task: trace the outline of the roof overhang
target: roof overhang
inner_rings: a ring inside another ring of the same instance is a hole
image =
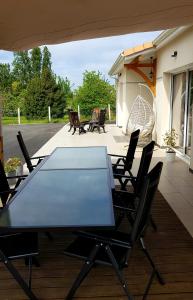
[[[100,0],[96,1],[86,0],[58,0],[54,1],[50,0],[2,0],[0,12],[0,49],[9,50],[22,50],[45,44],[53,44],[71,41],[124,34],[138,32],[156,30],[161,30],[193,23],[193,0],[164,0],[160,1],[150,0],[137,0],[133,1],[129,0],[123,0],[120,2],[116,0]]]
[[[141,49],[141,51],[137,51],[127,56],[127,54],[126,56],[127,50],[122,52],[118,57],[117,59],[111,68],[108,74],[111,76],[117,75],[121,71],[125,64],[131,63],[134,59],[135,60],[138,56],[141,61],[143,60],[144,61],[152,56],[153,57],[155,57],[156,49],[155,47],[149,47],[151,48]],[[137,46],[136,48],[138,48]],[[134,49],[133,47],[132,49]]]

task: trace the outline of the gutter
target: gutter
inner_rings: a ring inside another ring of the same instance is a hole
[[[124,55],[123,57],[122,52],[118,57],[108,73],[108,75],[112,77],[114,74],[115,76],[115,71],[118,66],[123,62],[124,62]]]
[[[166,30],[161,33],[158,37],[154,39],[153,43],[157,50],[163,47],[178,36],[179,35],[186,31],[186,30],[192,26],[193,25],[189,25],[187,26],[183,26],[176,28]]]

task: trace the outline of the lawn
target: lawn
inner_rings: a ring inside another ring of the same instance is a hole
[[[48,119],[47,118],[43,119],[30,119],[30,120],[25,117],[26,116],[21,116],[21,121],[20,119],[21,124],[44,124],[49,123]],[[16,117],[5,117],[7,116],[3,117],[2,121],[4,125],[11,125],[18,124],[18,118]],[[67,123],[68,121],[68,116],[64,116],[64,118],[60,118],[54,119],[51,120],[51,123]]]

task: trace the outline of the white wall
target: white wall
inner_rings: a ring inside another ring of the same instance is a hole
[[[185,71],[193,67],[193,26],[172,41],[166,44],[164,47],[157,50],[157,78],[156,91],[157,93],[155,103],[157,113],[156,124],[156,135],[157,141],[159,145],[164,145],[163,140],[163,134],[169,129],[170,123],[171,111],[170,113],[171,91],[171,79],[173,74],[180,72]],[[177,57],[175,58],[171,57],[174,51],[177,51]]]
[[[127,128],[128,118],[134,101],[139,93],[141,92],[141,94],[149,103],[153,105],[153,99],[150,91],[147,89],[143,87],[139,88],[138,84],[141,83],[145,83],[144,81],[138,74],[131,70],[126,70],[128,69],[124,68],[121,71],[121,75],[118,80],[117,104],[117,125],[122,127],[123,133],[126,134],[127,132]]]

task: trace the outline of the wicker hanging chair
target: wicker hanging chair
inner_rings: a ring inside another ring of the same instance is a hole
[[[128,134],[130,134],[134,131],[138,129],[140,129],[140,138],[145,138],[149,137],[152,133],[155,121],[153,109],[152,108],[148,101],[147,101],[140,95],[138,95],[134,101],[130,112],[127,124],[127,130]]]

